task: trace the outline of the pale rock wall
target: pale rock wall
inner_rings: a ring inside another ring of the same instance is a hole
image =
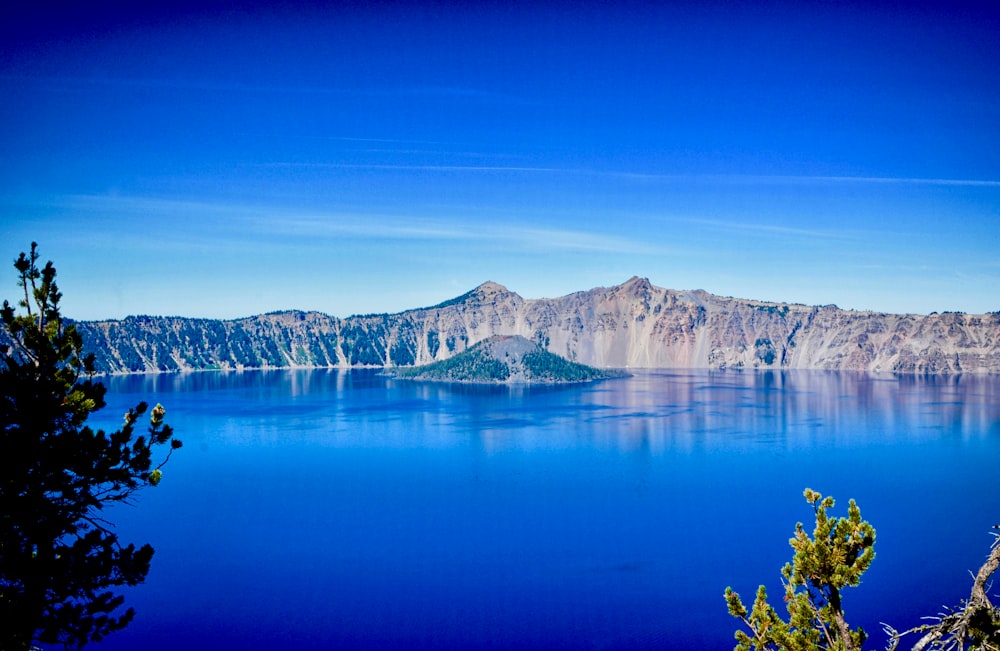
[[[593,289],[550,299],[525,299],[492,281],[441,305],[393,314],[355,316],[342,319],[314,312],[283,312],[227,321],[165,317],[130,317],[122,321],[78,323],[88,347],[97,354],[99,371],[116,372],[304,366],[353,367],[409,366],[445,359],[493,335],[521,335],[570,360],[603,368],[747,368],[828,369],[906,373],[1000,373],[1000,313],[973,315],[954,313],[922,315],[844,311],[832,306],[809,306],[720,297],[700,290],[676,291],[654,286],[638,276],[618,286]]]

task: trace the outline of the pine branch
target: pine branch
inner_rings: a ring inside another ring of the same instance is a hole
[[[969,647],[986,651],[1000,651],[1000,645],[988,638],[1000,639],[1000,608],[993,606],[987,595],[987,585],[992,575],[1000,566],[1000,534],[993,533],[994,540],[991,546],[991,552],[976,574],[970,596],[959,609],[944,613],[935,618],[937,624],[925,624],[900,632],[883,622],[883,627],[890,639],[887,651],[895,651],[904,635],[923,634],[913,646],[912,651],[936,650],[947,651],[951,649],[964,650],[967,642],[974,643]]]

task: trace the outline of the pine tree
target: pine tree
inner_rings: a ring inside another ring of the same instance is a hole
[[[725,596],[730,614],[742,620],[751,634],[739,629],[735,635],[737,642],[735,651],[767,650],[782,651],[817,651],[822,650],[855,651],[860,649],[867,635],[860,627],[852,631],[846,621],[842,600],[842,591],[845,587],[856,586],[874,558],[875,529],[861,518],[860,509],[850,500],[847,518],[830,518],[826,511],[834,507],[834,500],[807,488],[804,493],[807,502],[814,507],[816,523],[811,539],[800,522],[796,526],[795,535],[789,542],[795,553],[792,562],[785,565],[782,571],[788,620],[783,620],[768,602],[765,587],[761,584],[749,613],[736,592],[727,586]]]
[[[36,643],[60,643],[69,648],[79,648],[127,625],[135,615],[132,608],[119,612],[125,598],[113,592],[114,587],[140,584],[147,575],[153,553],[151,545],[122,544],[103,515],[106,505],[130,502],[139,489],[160,483],[162,466],[181,444],[164,420],[165,409],[157,404],[150,412],[146,435],[135,433],[148,408],[145,402],[126,412],[121,429],[109,433],[86,426],[87,417],[105,406],[105,387],[93,377],[93,355],[84,355],[80,334],[61,316],[55,267],[50,262],[39,270],[37,245],[32,242],[30,254],[21,253],[15,264],[24,297],[19,302],[22,312],[3,301],[0,380],[0,582],[0,649],[27,649]],[[162,446],[165,451],[154,467],[153,452]]]
[[[856,586],[874,558],[875,529],[862,519],[857,505],[851,500],[847,518],[830,519],[826,511],[834,506],[834,500],[806,488],[804,495],[815,511],[816,526],[811,539],[801,523],[797,524],[795,535],[789,542],[795,552],[793,562],[784,566],[782,573],[789,620],[783,620],[768,602],[765,587],[761,584],[749,613],[738,594],[727,586],[725,596],[730,614],[740,619],[751,633],[739,629],[735,634],[737,651],[815,651],[824,650],[859,651],[867,636],[861,628],[851,630],[845,619],[841,596],[843,587]],[[1000,534],[994,533],[993,547],[985,562],[975,575],[970,596],[957,607],[923,620],[933,620],[901,632],[886,624],[882,625],[889,639],[888,651],[895,651],[905,635],[920,634],[911,651],[1000,651],[1000,607],[993,605],[987,593],[991,577],[1000,567]]]

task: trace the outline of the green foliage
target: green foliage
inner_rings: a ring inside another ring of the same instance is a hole
[[[440,344],[439,333],[433,330],[427,331],[427,345],[429,354],[432,359],[436,357],[439,349],[440,349]]]
[[[471,350],[451,358],[423,366],[396,369],[395,373],[398,377],[405,378],[417,377],[437,380],[492,383],[506,381],[510,376],[511,372],[510,368],[506,363],[486,355],[481,350]]]
[[[473,298],[477,293],[478,287],[459,296],[445,301],[432,306],[420,309],[427,311],[443,309],[451,306],[463,304]]]
[[[468,338],[466,334],[462,333],[457,337],[453,335],[447,336],[446,341],[446,347],[449,353],[453,353],[456,351],[457,345],[459,338],[465,345],[468,341]]]
[[[759,586],[753,606],[749,612],[736,592],[727,586],[725,596],[730,614],[742,621],[751,633],[737,630],[735,651],[767,650],[798,651],[832,650],[845,651],[860,649],[867,635],[861,628],[851,630],[845,619],[841,592],[846,587],[857,586],[874,559],[875,530],[869,523],[862,520],[860,510],[852,499],[849,504],[847,518],[830,518],[826,511],[833,508],[835,501],[807,488],[804,492],[805,499],[814,509],[816,522],[812,537],[808,535],[801,522],[796,525],[795,535],[789,542],[794,551],[793,561],[785,565],[782,571],[788,620],[783,620],[768,602],[765,587]]]
[[[768,338],[758,338],[755,342],[755,350],[757,358],[766,365],[771,365],[775,361],[777,354],[775,349],[770,339]]]
[[[19,303],[23,314],[4,301],[1,317],[9,342],[2,352],[0,371],[0,606],[0,649],[28,649],[35,643],[61,643],[68,648],[78,648],[126,626],[134,615],[133,608],[116,614],[125,599],[111,588],[143,582],[154,551],[150,546],[123,545],[102,516],[105,505],[129,501],[140,488],[159,483],[163,466],[180,443],[164,420],[165,411],[160,404],[152,409],[145,436],[134,433],[148,406],[143,402],[127,412],[121,429],[108,433],[85,426],[88,416],[105,406],[105,386],[93,380],[94,355],[83,355],[81,335],[60,314],[56,272],[51,262],[39,269],[36,243],[32,243],[30,255],[22,253],[15,263],[24,297]],[[167,450],[160,463],[154,466],[153,451],[162,445]]]
[[[615,375],[614,373],[570,361],[552,353],[540,349],[532,352],[525,353],[522,359],[526,373],[530,379],[555,380],[563,382],[582,382],[609,377]]]
[[[790,310],[789,305],[755,305],[756,310],[772,315],[776,314],[783,319],[787,316]]]
[[[396,331],[396,335],[389,349],[389,364],[397,366],[410,366],[416,363],[418,345],[417,332],[413,323],[409,320],[402,320],[397,324]]]
[[[341,332],[341,347],[344,357],[351,366],[383,366],[386,362],[386,352],[385,347],[386,331],[377,323],[368,324],[362,323],[346,325]]]
[[[397,377],[456,382],[491,383],[510,382],[581,382],[622,376],[620,372],[603,370],[572,362],[539,348],[536,343],[519,336],[494,336],[448,359],[421,366],[395,369],[394,373]]]

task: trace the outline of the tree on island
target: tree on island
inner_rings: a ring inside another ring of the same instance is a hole
[[[37,244],[32,242],[30,254],[21,253],[14,264],[24,296],[18,303],[24,313],[3,302],[0,344],[0,519],[0,649],[28,649],[37,643],[61,643],[67,648],[79,648],[127,626],[134,616],[133,608],[117,613],[125,598],[112,592],[115,587],[142,583],[148,573],[154,548],[121,543],[102,513],[107,504],[129,503],[140,488],[159,484],[162,467],[181,444],[164,420],[165,409],[159,404],[152,409],[146,435],[136,435],[135,429],[148,410],[145,402],[126,412],[121,429],[109,433],[86,426],[87,417],[105,406],[105,386],[94,379],[93,355],[84,355],[80,334],[61,316],[55,268],[50,261],[39,270]],[[154,467],[154,447],[166,450]]]
[[[800,522],[796,526],[795,535],[789,542],[795,553],[792,562],[785,565],[782,571],[788,620],[783,620],[768,602],[765,587],[759,586],[753,606],[749,612],[738,594],[729,587],[724,591],[729,613],[740,620],[751,631],[737,630],[735,651],[859,651],[868,635],[860,628],[852,630],[846,622],[842,600],[842,588],[856,586],[874,559],[875,529],[861,518],[860,510],[852,499],[849,503],[848,518],[830,518],[826,511],[833,508],[835,501],[807,488],[804,493],[807,502],[814,507],[816,525],[811,539]],[[995,538],[990,555],[975,577],[971,597],[949,613],[932,618],[936,623],[923,625],[901,632],[883,623],[889,639],[888,651],[895,651],[904,635],[923,633],[912,647],[913,651],[961,651],[965,650],[1000,651],[1000,608],[993,606],[986,593],[988,580],[1000,564],[1000,534],[994,534]]]

